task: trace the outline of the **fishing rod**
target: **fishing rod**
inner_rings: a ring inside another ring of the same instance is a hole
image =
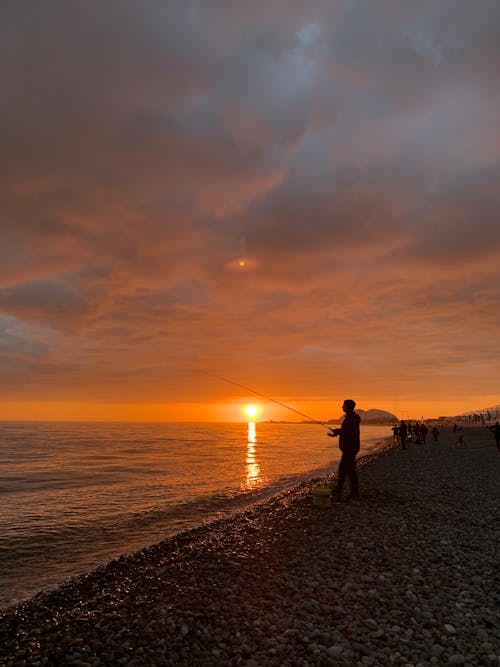
[[[231,384],[263,398],[302,416],[312,422],[322,426],[330,431],[332,430],[326,423],[319,421],[304,413],[289,406],[260,392],[229,379],[211,372],[200,370],[201,373],[218,379],[224,382]]]

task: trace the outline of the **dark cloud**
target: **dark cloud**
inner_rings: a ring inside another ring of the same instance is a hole
[[[80,397],[100,383],[100,396],[124,395],[123,376],[130,373],[139,398],[194,396],[190,380],[183,380],[187,368],[208,363],[257,378],[269,374],[272,391],[286,392],[299,376],[302,396],[328,396],[332,369],[355,391],[366,385],[374,391],[397,367],[410,385],[411,374],[432,375],[437,364],[451,383],[461,367],[470,375],[469,357],[476,358],[486,386],[498,368],[484,369],[485,358],[494,359],[492,342],[498,327],[498,170],[499,46],[500,5],[444,0],[418,3],[305,0],[235,3],[228,0],[159,2],[51,0],[37,4],[6,0],[0,9],[0,120],[3,129],[0,141],[0,315],[9,326],[0,327],[3,378],[14,378],[13,355],[19,365],[18,386],[29,394],[28,376],[40,377],[46,391],[64,393],[63,386]]]
[[[85,310],[87,305],[82,297],[62,283],[48,280],[41,280],[14,286],[0,292],[0,306],[4,309],[18,314],[35,312],[41,316],[55,312],[71,316],[72,313]]]

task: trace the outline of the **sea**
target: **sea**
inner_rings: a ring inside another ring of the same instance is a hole
[[[306,480],[322,477],[336,469],[339,460],[338,441],[327,437],[327,430],[317,423],[110,423],[0,422],[0,607],[5,607],[29,598],[44,589],[53,588],[75,576],[89,571],[120,555],[133,552],[180,532],[229,515]],[[362,430],[361,454],[366,454],[380,447],[392,435],[389,426],[364,426]]]

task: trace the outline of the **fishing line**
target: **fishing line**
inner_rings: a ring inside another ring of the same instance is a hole
[[[317,420],[308,415],[285,404],[262,393],[234,381],[211,372],[200,370],[201,373],[218,379],[224,382],[231,384],[281,406],[301,416],[314,423],[322,426],[331,432],[332,429],[328,425],[323,422]]]

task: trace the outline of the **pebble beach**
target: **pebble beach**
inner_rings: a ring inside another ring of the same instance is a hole
[[[129,665],[203,666],[222,665],[266,666],[379,665],[500,665],[500,456],[490,432],[480,427],[464,431],[466,447],[456,448],[456,435],[444,431],[438,443],[410,444],[406,451],[390,446],[360,461],[361,500],[335,501],[328,508],[313,505],[311,487],[318,483],[334,484],[334,476],[298,486],[231,517],[206,524],[112,562],[86,575],[5,611],[0,617],[0,665],[71,665],[75,667]]]

